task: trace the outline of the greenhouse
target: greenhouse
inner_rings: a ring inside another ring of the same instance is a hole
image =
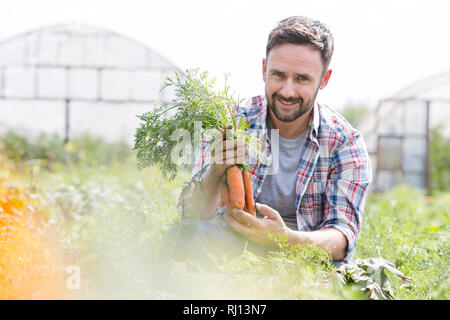
[[[450,71],[423,80],[412,84],[401,90],[392,97],[380,100],[376,109],[367,114],[359,123],[358,127],[364,135],[373,166],[374,179],[371,190],[384,191],[399,183],[404,183],[422,189],[429,189],[429,144],[431,131],[440,127],[444,136],[450,136],[450,126],[447,125],[450,120]]]
[[[74,24],[66,24],[41,29],[17,36],[0,44],[0,130],[18,130],[22,133],[32,135],[42,132],[59,135],[67,140],[72,136],[87,133],[111,141],[122,140],[131,144],[138,122],[136,115],[148,111],[152,103],[157,102],[167,103],[171,101],[171,91],[161,89],[165,76],[175,71],[182,73],[177,67],[152,50],[137,42],[120,35],[89,26]]]

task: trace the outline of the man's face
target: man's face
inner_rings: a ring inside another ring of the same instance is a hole
[[[267,60],[263,59],[263,75],[265,83],[265,91],[268,107],[277,119],[284,122],[292,122],[312,109],[319,88],[324,88],[331,74],[331,70],[327,71],[322,80],[322,74],[323,68],[320,51],[315,48],[311,45],[299,45],[287,43],[283,43],[274,47],[269,53]]]

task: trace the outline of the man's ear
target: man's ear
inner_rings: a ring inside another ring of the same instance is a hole
[[[263,57],[262,64],[262,70],[263,80],[265,83],[267,67],[266,63],[266,59],[264,58]]]
[[[328,69],[324,74],[321,81],[320,88],[321,89],[325,88],[330,78],[332,73],[332,69]]]

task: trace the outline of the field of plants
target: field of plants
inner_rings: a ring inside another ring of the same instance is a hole
[[[189,177],[189,171],[181,171],[172,182],[164,179],[160,170],[154,167],[138,170],[136,155],[126,144],[108,144],[88,136],[77,138],[65,145],[58,137],[42,136],[32,141],[10,132],[0,138],[0,299],[68,298],[77,299],[133,298],[138,299],[414,299],[448,299],[450,290],[449,274],[449,219],[450,193],[438,192],[428,198],[421,192],[402,185],[384,194],[371,194],[367,202],[362,233],[355,253],[359,268],[338,269],[332,268],[328,257],[323,251],[312,247],[287,248],[266,257],[257,256],[248,251],[237,257],[222,257],[216,260],[214,268],[206,271],[192,263],[173,260],[173,247],[179,218],[177,204],[182,187]],[[80,286],[71,286],[73,265],[79,269]]]

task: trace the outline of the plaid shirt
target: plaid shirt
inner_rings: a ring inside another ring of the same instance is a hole
[[[340,115],[329,107],[315,103],[299,165],[296,187],[296,201],[297,223],[298,231],[311,231],[332,228],[340,230],[346,237],[348,241],[347,255],[344,260],[348,260],[354,251],[360,231],[364,208],[372,176],[370,160],[361,133],[355,129]],[[267,120],[267,103],[264,96],[255,96],[242,106],[238,106],[236,110],[237,118],[245,116],[250,124],[248,133],[255,133],[261,144],[261,151],[263,155],[259,164],[256,160],[255,152],[248,153],[246,164],[254,164],[251,174],[255,200],[261,191],[265,176],[270,172],[271,164],[273,160],[270,140],[266,130]],[[208,149],[209,141],[203,141],[201,150],[195,154],[191,179],[198,179],[207,171],[210,165],[210,153]],[[219,204],[215,214],[222,214],[225,210],[225,206]]]

